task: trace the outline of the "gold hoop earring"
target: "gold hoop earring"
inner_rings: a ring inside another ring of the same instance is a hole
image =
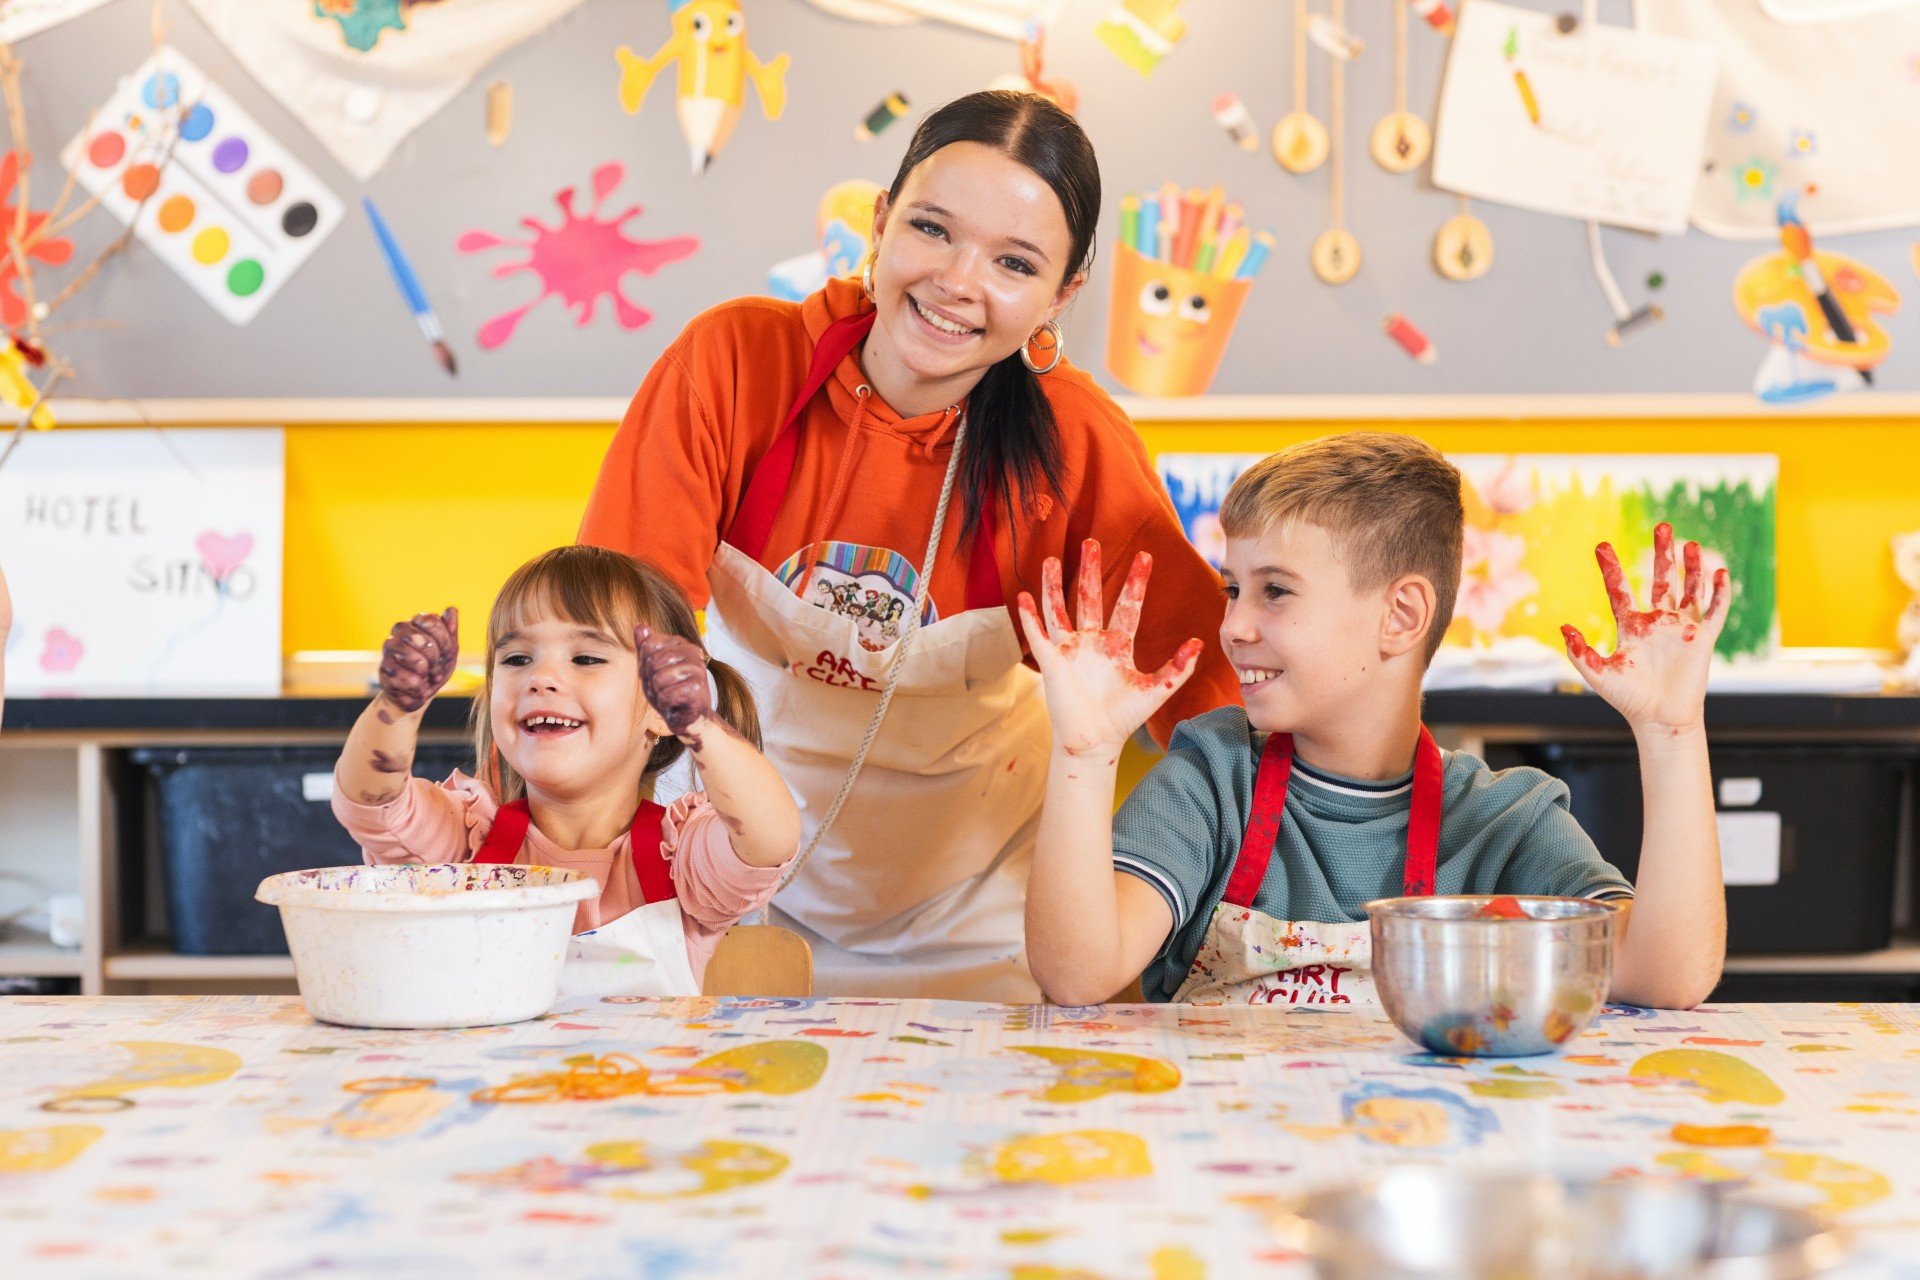
[[[1057,366],[1063,356],[1064,336],[1059,323],[1050,320],[1041,326],[1020,349],[1020,358],[1027,368],[1037,375],[1047,374]],[[1052,351],[1051,359],[1043,366],[1036,363],[1031,354],[1032,343],[1043,333],[1048,334],[1051,341],[1041,349]]]
[[[861,283],[864,294],[870,300],[876,300],[873,276],[874,262],[877,255],[878,243],[877,240],[866,258],[861,278]]]

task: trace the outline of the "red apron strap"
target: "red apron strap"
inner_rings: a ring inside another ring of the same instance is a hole
[[[1252,809],[1242,842],[1223,900],[1239,907],[1250,907],[1263,881],[1276,845],[1284,812],[1293,756],[1291,734],[1275,733],[1269,735],[1261,755],[1254,784]]]
[[[807,375],[772,446],[756,466],[725,540],[757,563],[762,557],[775,519],[788,490],[797,456],[799,433],[795,428],[805,409],[847,355],[855,349],[871,329],[877,312],[868,311],[839,319],[825,330],[816,346]]]
[[[1241,907],[1250,907],[1264,879],[1281,829],[1292,762],[1292,742],[1289,734],[1270,734],[1261,756],[1255,779],[1252,812],[1222,901]],[[1403,875],[1403,896],[1431,896],[1434,892],[1442,811],[1444,760],[1428,729],[1422,725],[1415,755],[1407,844]]]
[[[1426,727],[1422,724],[1416,748],[1403,885],[1404,896],[1429,896],[1434,893],[1442,809],[1444,762],[1439,750]]]
[[[500,806],[493,825],[472,861],[481,864],[510,864],[515,861],[524,842],[530,823],[530,814],[526,801],[522,799]]]
[[[649,905],[676,898],[677,894],[669,864],[662,852],[664,807],[650,801],[643,801],[636,813],[629,832],[630,852],[643,901]]]

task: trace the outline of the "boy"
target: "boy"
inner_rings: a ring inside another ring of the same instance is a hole
[[[1612,992],[1622,1002],[1685,1008],[1704,1000],[1719,978],[1726,918],[1702,711],[1708,664],[1732,592],[1723,568],[1703,608],[1699,546],[1686,544],[1683,589],[1676,600],[1671,527],[1656,528],[1651,610],[1637,612],[1610,544],[1596,550],[1620,633],[1617,652],[1602,659],[1573,627],[1562,627],[1569,655],[1588,684],[1629,720],[1640,752],[1646,821],[1637,893],[1600,855],[1569,813],[1565,785],[1532,768],[1493,772],[1472,756],[1439,753],[1420,721],[1421,678],[1449,623],[1461,571],[1463,516],[1459,473],[1427,444],[1391,433],[1351,433],[1307,443],[1269,457],[1238,478],[1224,502],[1226,612],[1219,638],[1240,677],[1244,702],[1183,722],[1162,758],[1110,820],[1120,746],[1185,679],[1200,649],[1192,640],[1152,678],[1135,671],[1131,645],[1150,565],[1138,559],[1104,630],[1097,543],[1082,549],[1078,629],[1067,619],[1058,561],[1045,562],[1046,623],[1023,592],[1021,619],[1044,682],[1055,741],[1025,915],[1030,965],[1047,997],[1064,1005],[1101,1002],[1140,974],[1148,1000],[1334,1006],[1374,1003],[1365,901],[1425,893],[1534,894],[1622,900]]]

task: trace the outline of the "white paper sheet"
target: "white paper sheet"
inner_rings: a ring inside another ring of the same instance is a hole
[[[1553,15],[1485,0],[1467,0],[1462,9],[1446,72],[1438,115],[1433,180],[1441,188],[1518,207],[1662,233],[1684,232],[1712,101],[1716,55],[1711,45],[1586,23],[1569,35],[1558,32]]]
[[[0,542],[16,613],[5,662],[9,696],[277,695],[280,690],[284,482],[283,432],[275,429],[90,430],[30,433],[0,473]]]

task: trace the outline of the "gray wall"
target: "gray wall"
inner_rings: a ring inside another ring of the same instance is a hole
[[[667,73],[636,118],[620,112],[613,47],[624,42],[650,54],[669,29],[660,0],[589,0],[550,31],[508,52],[410,140],[372,181],[359,185],[232,59],[183,3],[167,6],[174,41],[348,200],[348,219],[250,326],[231,326],[141,246],[120,257],[61,319],[115,323],[60,338],[82,374],[62,395],[167,397],[625,396],[689,317],[726,297],[762,291],[766,267],[810,247],[815,204],[828,185],[855,176],[886,182],[909,138],[911,118],[862,146],[851,128],[887,91],[903,90],[920,111],[1016,68],[1014,46],[937,24],[889,29],[842,22],[799,0],[746,0],[755,51],[793,53],[786,117],[768,124],[751,100],[731,143],[704,177],[689,176]],[[1430,237],[1456,203],[1415,176],[1389,176],[1365,157],[1366,134],[1391,102],[1391,0],[1351,0],[1350,14],[1368,49],[1349,77],[1348,223],[1366,251],[1362,274],[1338,289],[1318,283],[1307,266],[1307,245],[1325,224],[1327,169],[1299,178],[1231,146],[1206,109],[1216,91],[1237,90],[1265,132],[1292,102],[1285,0],[1190,0],[1191,36],[1144,81],[1091,36],[1109,0],[1073,0],[1054,33],[1047,68],[1078,83],[1108,192],[1102,242],[1116,239],[1121,193],[1218,182],[1280,236],[1280,248],[1259,279],[1212,391],[1222,393],[1744,392],[1765,350],[1730,307],[1733,274],[1766,246],[1605,231],[1621,286],[1637,302],[1649,271],[1662,271],[1667,322],[1615,351],[1601,340],[1610,317],[1587,267],[1583,226],[1571,221],[1478,203],[1496,241],[1496,265],[1480,282],[1451,285],[1430,268]],[[698,233],[702,252],[651,277],[628,276],[628,294],[656,313],[651,326],[624,332],[605,307],[586,330],[550,298],[499,351],[477,349],[478,325],[533,296],[533,277],[491,278],[507,251],[461,256],[454,242],[468,228],[510,233],[524,215],[553,220],[552,194],[614,159],[629,171],[617,197],[646,206],[633,228],[648,238]],[[20,45],[28,66],[28,105],[43,173],[117,81],[146,57],[146,0],[120,0]],[[357,203],[372,194],[407,247],[462,359],[458,380],[441,373],[399,301]],[[1920,342],[1906,232],[1828,239],[1892,279],[1911,298],[1878,384],[1889,391],[1920,391]],[[1067,318],[1070,355],[1103,378],[1106,260]],[[1412,104],[1431,120],[1446,42],[1412,22]],[[1438,366],[1420,369],[1380,333],[1381,316],[1397,309],[1423,327],[1441,352]],[[481,129],[484,86],[497,77],[513,82],[517,113],[510,143],[495,151]],[[81,256],[119,231],[104,212],[79,229]],[[1315,52],[1312,103],[1325,118],[1325,58]],[[1602,17],[1624,23],[1626,4],[1609,0]],[[1528,0],[1547,12],[1576,7],[1568,0]]]

